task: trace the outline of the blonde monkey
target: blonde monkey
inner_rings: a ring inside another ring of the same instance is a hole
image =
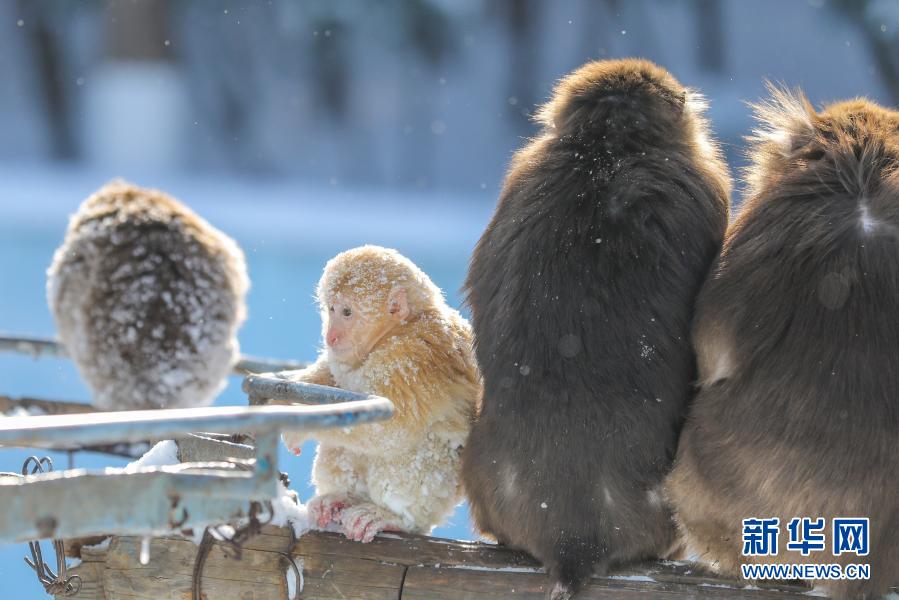
[[[314,365],[291,374],[290,379],[387,397],[394,403],[395,415],[387,421],[348,428],[283,436],[287,447],[297,455],[304,440],[312,438],[319,440],[312,476],[317,493],[308,504],[311,515],[320,528],[336,522],[350,539],[367,543],[380,531],[426,532],[446,518],[461,499],[460,457],[481,387],[468,322],[446,304],[442,294],[424,272],[397,251],[370,245],[343,252],[327,263],[317,289],[322,318],[324,348]]]

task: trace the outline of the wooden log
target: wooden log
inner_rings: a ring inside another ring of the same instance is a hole
[[[113,537],[106,550],[88,546],[82,547],[81,564],[69,570],[69,574],[77,574],[82,578],[83,588],[77,596],[78,600],[143,599],[167,599],[188,600],[192,597],[193,569],[199,546],[187,538],[153,538],[149,550],[150,561],[145,565],[140,563],[141,538]],[[262,534],[251,539],[243,547],[240,560],[236,560],[225,553],[226,544],[219,542],[213,544],[203,568],[201,582],[203,598],[210,600],[281,600],[287,597],[286,564],[281,554],[288,552],[292,543],[292,534],[288,529],[268,528]]]
[[[190,540],[168,539],[154,539],[150,545],[150,562],[141,566],[139,559],[141,540],[137,538],[122,537],[114,539],[107,554],[106,565],[102,580],[103,588],[107,598],[156,598],[187,599],[191,598],[193,564],[199,547]],[[202,578],[202,593],[210,599],[286,598],[285,570],[272,552],[244,549],[239,562],[225,555],[221,544],[213,547],[205,563]]]
[[[369,544],[354,543],[335,533],[309,532],[294,543],[290,529],[267,526],[244,545],[242,560],[235,560],[224,553],[225,543],[215,542],[202,570],[202,591],[207,600],[284,600],[287,596],[287,564],[282,553],[290,552],[303,574],[304,584],[299,597],[305,600],[495,600],[544,600],[547,584],[546,575],[532,557],[494,545],[401,534],[382,534]],[[193,569],[199,546],[185,538],[161,538],[151,540],[149,564],[140,565],[140,538],[116,536],[105,550],[83,546],[80,565],[69,571],[82,577],[84,586],[77,600],[154,599],[190,600]],[[643,597],[669,600],[693,598],[778,600],[807,599],[808,588],[798,585],[720,580],[685,562],[654,562],[619,570],[609,576],[593,578],[576,600],[607,600]]]
[[[312,532],[299,539],[293,553],[314,569],[304,568],[305,588],[302,598],[341,598],[324,584],[332,575],[319,564],[338,566],[349,557],[369,562],[366,579],[375,574],[387,574],[387,567],[404,566],[405,574],[398,590],[403,600],[497,600],[510,598],[544,600],[546,592],[546,576],[536,561],[526,554],[489,544],[398,534],[383,534],[368,544],[353,543],[339,534]],[[804,598],[808,588],[798,585],[758,584],[746,590],[747,583],[717,579],[686,563],[661,562],[634,566],[619,570],[607,577],[595,577],[578,596],[578,600],[606,600],[631,597],[688,598]]]

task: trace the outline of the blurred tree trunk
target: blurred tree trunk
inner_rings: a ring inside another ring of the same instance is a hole
[[[311,66],[315,83],[314,88],[319,98],[318,104],[333,121],[342,122],[346,117],[350,82],[349,30],[338,18],[323,18],[315,24],[316,35],[314,39]]]
[[[107,4],[106,29],[107,57],[114,60],[135,60],[158,61],[169,59],[170,54],[165,43],[168,37],[170,7],[168,0],[117,0]]]
[[[36,59],[39,71],[39,82],[41,95],[45,105],[45,111],[52,140],[52,159],[69,159],[75,157],[75,143],[69,111],[69,95],[67,82],[62,57],[62,50],[59,36],[54,27],[56,21],[48,3],[31,0],[17,0],[17,12],[23,16],[27,26],[28,43]]]
[[[895,23],[892,31],[888,31],[871,13],[872,2],[868,0],[838,0],[835,8],[849,17],[857,26],[862,34],[875,62],[882,81],[887,89],[893,104],[899,104],[899,33],[895,29]]]
[[[716,73],[723,73],[725,65],[723,32],[722,3],[718,0],[696,0],[696,10],[699,44],[698,49],[699,53],[698,61],[701,68]]]
[[[508,33],[508,64],[506,86],[506,95],[509,105],[507,114],[524,130],[529,128],[529,115],[537,102],[535,74],[535,66],[539,59],[538,44],[534,42],[537,35],[537,19],[541,4],[535,0],[506,0],[495,5]]]

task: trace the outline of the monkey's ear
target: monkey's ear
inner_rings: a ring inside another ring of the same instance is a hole
[[[818,115],[800,88],[792,89],[766,82],[770,97],[766,102],[752,105],[759,125],[755,130],[751,140],[768,144],[784,157],[791,157],[798,149],[807,145],[815,136]]]
[[[405,320],[410,315],[410,310],[405,289],[401,287],[393,288],[388,297],[388,311],[391,317],[396,320],[401,321]]]

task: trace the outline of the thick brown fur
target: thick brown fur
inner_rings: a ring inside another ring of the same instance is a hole
[[[70,220],[64,242],[56,252],[48,272],[47,296],[60,338],[93,393],[93,404],[107,410],[191,407],[209,404],[224,385],[238,354],[237,330],[246,317],[245,296],[249,285],[243,253],[233,241],[168,194],[114,180],[86,199]]]
[[[386,332],[365,355],[348,362],[326,348],[313,366],[293,374],[291,379],[384,396],[393,402],[396,414],[387,421],[342,429],[325,430],[308,435],[284,435],[288,447],[296,448],[309,436],[320,442],[312,474],[317,496],[310,504],[313,512],[333,509],[332,518],[352,533],[351,516],[358,519],[363,511],[375,519],[370,529],[354,539],[369,541],[377,529],[389,528],[425,533],[444,519],[461,499],[459,472],[460,453],[468,433],[481,385],[472,347],[470,327],[458,312],[448,307],[441,292],[418,267],[395,251],[374,246],[365,246],[341,253],[327,264],[317,290],[324,323],[335,297],[351,300],[369,327],[384,327]],[[396,325],[389,319],[388,296],[400,288],[408,299],[409,315]]]
[[[658,489],[670,467],[695,373],[695,361],[688,338],[694,298],[721,244],[727,221],[729,178],[718,151],[708,138],[700,99],[663,69],[645,60],[591,62],[560,81],[550,102],[539,113],[543,131],[513,158],[496,210],[473,255],[466,286],[485,389],[478,416],[463,457],[463,475],[475,523],[483,533],[534,555],[548,568],[552,598],[569,598],[593,572],[601,572],[613,565],[664,554],[675,541],[675,529]]]
[[[836,598],[878,598],[899,576],[899,302],[899,114],[862,99],[834,104],[817,113],[802,94],[773,88],[771,101],[756,108],[761,126],[752,141],[752,166],[748,173],[748,199],[740,216],[730,227],[720,259],[699,297],[694,330],[701,386],[681,439],[676,465],[666,485],[689,550],[727,575],[740,578],[739,563],[869,563],[871,580],[824,583]],[[741,557],[741,520],[753,517],[778,517],[783,528],[777,557]],[[834,517],[870,517],[870,556],[832,556],[831,522]],[[805,556],[785,549],[786,524],[794,517],[826,518],[826,551]]]

